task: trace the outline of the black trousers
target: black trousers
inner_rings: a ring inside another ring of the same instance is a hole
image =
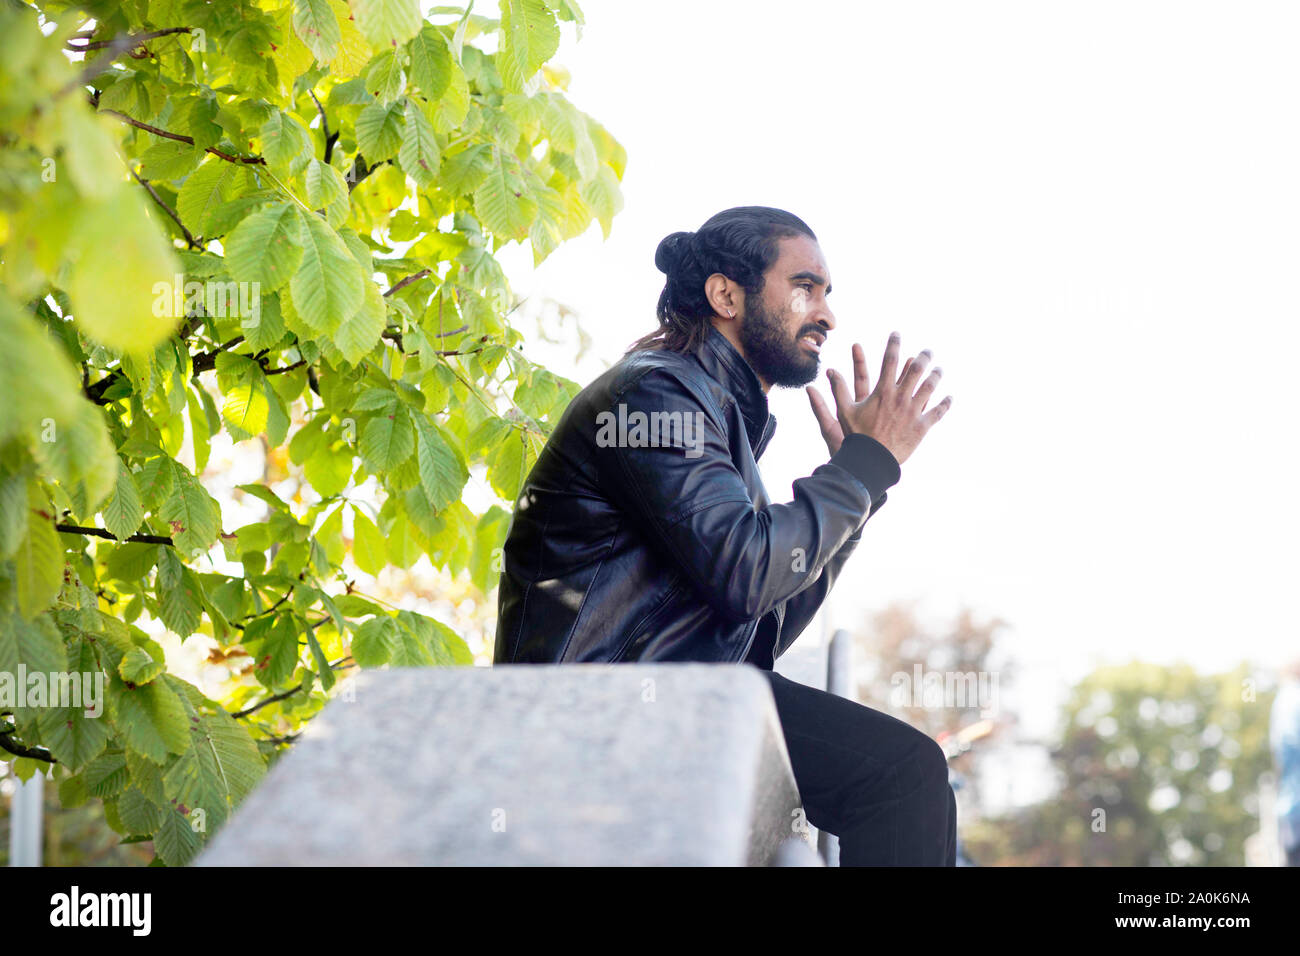
[[[809,822],[840,838],[840,866],[897,865],[956,865],[956,804],[943,751],[934,740],[903,722],[848,699],[794,682],[772,671],[763,671],[770,681],[799,793]]]

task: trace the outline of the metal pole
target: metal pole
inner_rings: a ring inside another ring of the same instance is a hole
[[[828,671],[827,688],[829,692],[851,700],[856,699],[853,684],[853,646],[852,635],[843,628],[835,630],[828,649]]]
[[[38,771],[25,783],[19,782],[11,802],[10,855],[10,867],[40,867],[42,860],[43,811],[43,799],[44,775]]]
[[[853,700],[852,635],[843,628],[834,630],[829,640],[827,650],[827,692]],[[818,848],[827,866],[839,866],[839,842],[836,836],[825,831],[818,831]],[[824,630],[830,631],[829,619]]]

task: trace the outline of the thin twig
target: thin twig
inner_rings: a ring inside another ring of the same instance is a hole
[[[145,188],[160,208],[162,208],[181,230],[190,248],[202,250],[203,246],[189,231],[180,219],[178,215],[158,194],[149,181],[143,179],[132,169],[130,171],[133,178]]]
[[[133,49],[151,39],[169,35],[192,32],[190,27],[173,27],[141,34],[120,36],[111,40],[90,42],[84,45],[65,44],[68,49],[75,52],[83,52],[101,49],[113,48],[122,43],[126,43],[125,49]]]
[[[430,275],[431,271],[428,267],[419,272],[405,277],[382,294],[386,297],[390,296],[416,281]]]
[[[97,111],[102,114],[112,115],[132,126],[163,138],[192,145],[196,145],[194,139],[187,135],[167,131],[135,119],[125,114],[115,110],[105,108]],[[227,153],[214,147],[206,147],[205,151],[231,163],[253,165],[266,165],[265,159],[259,156],[239,156]]]
[[[330,164],[333,148],[339,136],[338,132],[331,133],[325,110],[313,90],[308,90],[309,95],[316,106],[321,118],[322,130],[325,140],[322,160],[326,165]]]

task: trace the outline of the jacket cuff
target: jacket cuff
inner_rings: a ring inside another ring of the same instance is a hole
[[[854,433],[845,437],[839,450],[831,457],[830,462],[839,466],[847,471],[866,487],[874,505],[888,489],[898,482],[901,476],[900,465],[891,452],[880,442],[864,434]]]

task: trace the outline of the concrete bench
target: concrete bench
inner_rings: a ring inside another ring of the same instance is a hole
[[[818,865],[792,776],[771,693],[764,677],[750,666],[685,664],[512,665],[489,668],[429,668],[363,672],[323,710],[196,861],[206,865]]]

